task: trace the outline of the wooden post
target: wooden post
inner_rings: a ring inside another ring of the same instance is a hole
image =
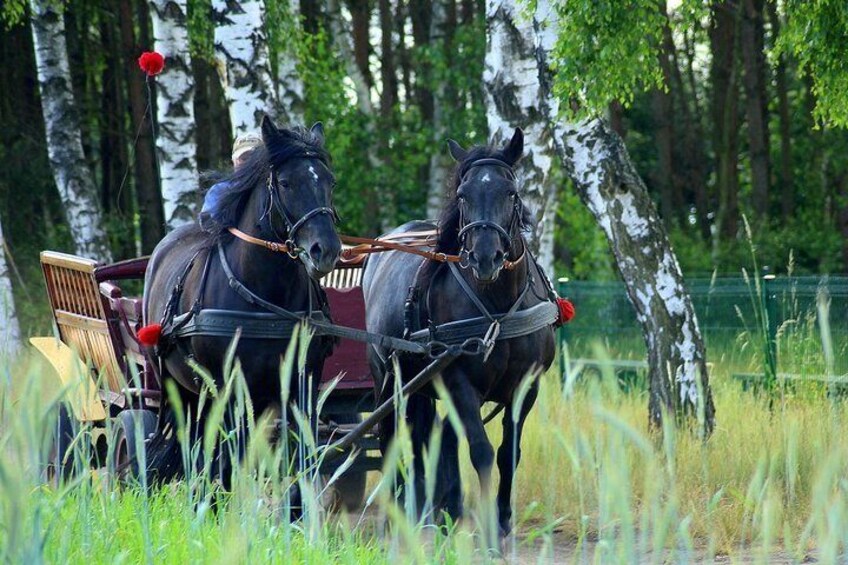
[[[765,365],[764,369],[766,380],[766,386],[767,390],[772,391],[777,381],[777,314],[774,309],[775,305],[775,301],[773,297],[775,276],[771,274],[766,274],[763,278],[761,303],[763,320]]]

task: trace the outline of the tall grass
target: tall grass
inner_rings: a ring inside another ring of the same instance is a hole
[[[0,560],[19,563],[184,562],[425,562],[464,563],[491,559],[484,532],[491,522],[490,506],[478,500],[479,487],[467,457],[463,456],[467,518],[438,530],[429,519],[421,520],[412,498],[399,495],[389,479],[395,477],[410,490],[414,474],[408,430],[402,418],[397,419],[398,438],[385,457],[384,473],[371,476],[365,510],[345,517],[324,504],[334,476],[317,470],[326,454],[316,444],[312,418],[284,395],[280,415],[254,414],[236,357],[228,356],[228,381],[219,389],[211,386],[204,401],[210,411],[209,426],[195,435],[196,413],[179,420],[176,432],[181,439],[181,456],[189,471],[183,481],[145,489],[146,476],[137,483],[120,484],[107,470],[80,465],[81,473],[56,487],[48,483],[44,473],[60,390],[44,365],[28,355],[11,368],[12,379],[0,381]],[[707,441],[669,426],[660,436],[647,434],[647,397],[620,393],[611,375],[565,387],[553,372],[542,376],[540,396],[525,428],[515,487],[515,537],[507,541],[505,555],[521,563],[546,558],[579,562],[688,562],[721,553],[767,562],[778,550],[799,561],[812,551],[822,562],[837,562],[848,541],[848,420],[847,408],[818,389],[790,392],[770,411],[767,399],[744,393],[730,380],[727,367],[719,363],[712,373],[718,420],[714,435]],[[242,463],[233,469],[231,491],[222,492],[212,446],[243,454]],[[306,339],[293,343],[281,366],[281,385],[288,391],[290,368],[303,367]],[[295,485],[299,486],[304,503],[304,518],[292,523],[289,512]],[[91,427],[82,426],[71,457],[84,462]],[[456,414],[443,402],[443,421],[433,434],[438,442],[441,428],[456,423]],[[498,419],[486,428],[494,444],[501,440]],[[281,415],[295,424],[281,429],[274,424]],[[435,450],[428,451],[426,469],[434,470]],[[424,510],[432,509],[432,479],[426,487],[431,496]],[[298,456],[313,464],[304,469],[296,464]],[[301,368],[293,378],[309,379]],[[275,435],[298,441],[274,441]]]

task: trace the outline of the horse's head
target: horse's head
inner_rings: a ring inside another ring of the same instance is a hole
[[[279,128],[266,116],[262,123],[262,134],[270,166],[270,173],[267,181],[268,199],[265,216],[269,220],[271,231],[279,237],[281,233],[292,254],[301,260],[311,277],[317,279],[333,270],[341,252],[341,243],[335,228],[336,214],[332,202],[332,191],[335,185],[335,179],[330,168],[329,157],[323,148],[324,134],[321,122],[314,124],[311,129],[302,131]]]
[[[496,150],[478,148],[468,151],[452,140],[448,142],[451,155],[458,163],[455,204],[458,213],[457,234],[460,254],[464,256],[478,281],[488,283],[496,280],[511,253],[520,253],[523,249],[515,249],[519,241],[525,213],[518,191],[516,177],[512,168],[523,153],[523,132],[516,127],[513,137],[502,149]]]

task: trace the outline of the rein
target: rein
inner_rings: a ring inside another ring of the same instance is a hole
[[[347,265],[357,264],[363,261],[365,256],[371,254],[392,251],[397,251],[421,256],[433,261],[444,263],[458,263],[461,267],[465,258],[461,255],[449,254],[422,249],[422,247],[433,247],[436,231],[396,234],[377,239],[343,235],[339,236],[342,243],[354,245],[342,251],[341,262]],[[230,234],[245,242],[263,247],[273,252],[285,253],[293,258],[297,258],[297,250],[288,243],[277,242],[254,237],[236,228],[232,227],[227,229]],[[505,260],[503,268],[509,271],[515,269],[524,259],[525,253],[522,249],[522,254],[515,261]],[[404,239],[409,243],[396,243],[391,239]]]
[[[467,253],[450,254],[423,249],[435,247],[438,231],[415,232],[385,235],[377,239],[345,235],[339,235],[341,242],[352,246],[342,250],[341,263],[348,265],[361,264],[368,254],[396,251],[417,255],[439,263],[457,263],[462,269],[466,267]],[[242,241],[263,247],[273,252],[285,253],[295,260],[301,252],[295,241],[296,233],[308,220],[320,214],[330,214],[336,221],[338,217],[333,207],[317,207],[292,224],[288,214],[279,198],[274,199],[275,175],[273,169],[269,175],[267,186],[270,197],[269,208],[263,216],[267,215],[271,208],[276,208],[286,223],[288,235],[285,242],[273,241],[254,237],[234,227],[228,228],[228,232]],[[472,222],[461,226],[458,236],[463,243],[469,232],[475,229],[494,229],[503,240],[511,247],[511,233],[514,229],[516,221],[520,221],[522,202],[516,197],[513,214],[508,231],[496,223],[485,220]],[[480,166],[496,166],[506,169],[509,180],[515,183],[516,177],[512,167],[500,159],[492,158],[483,158],[468,164],[463,173],[463,183],[472,168]],[[514,260],[504,259],[503,269],[510,271],[519,266],[524,259],[526,249],[522,248],[521,256]],[[393,241],[401,239],[404,243]]]

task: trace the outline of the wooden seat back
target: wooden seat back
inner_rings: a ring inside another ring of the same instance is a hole
[[[69,254],[50,251],[43,251],[40,257],[54,320],[61,340],[75,351],[89,365],[93,367],[108,389],[119,394],[123,387],[123,376],[114,345],[95,273],[98,262]]]

